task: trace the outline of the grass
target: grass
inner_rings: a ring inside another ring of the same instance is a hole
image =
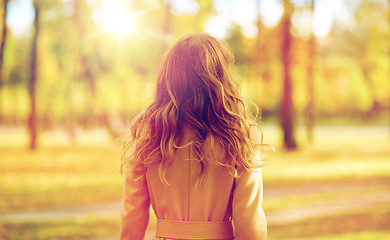
[[[308,239],[321,240],[330,239],[335,240],[360,239],[358,240],[369,239],[388,240],[390,237],[390,229],[389,225],[390,219],[390,205],[384,205],[373,208],[365,209],[355,212],[348,213],[340,215],[330,216],[316,219],[312,219],[288,224],[269,226],[268,229],[269,235],[268,239],[271,240],[277,239],[294,240],[304,240]]]
[[[390,233],[387,231],[362,231],[364,232],[353,233],[339,234],[335,234],[327,235],[319,237],[301,238],[288,238],[288,240],[309,240],[307,239],[314,240],[330,240],[328,239],[337,240],[352,240],[350,239],[357,240],[374,240],[372,239],[379,240],[390,240]]]
[[[295,184],[298,182],[313,182],[336,181],[350,179],[359,179],[386,178],[390,177],[390,154],[383,149],[382,152],[367,154],[361,153],[358,146],[351,146],[350,153],[331,154],[325,153],[322,155],[312,150],[303,150],[299,152],[274,154],[271,160],[266,163],[263,169],[264,182],[273,185],[278,185],[291,183]]]
[[[324,202],[333,201],[342,199],[347,201],[355,199],[365,195],[371,195],[377,193],[389,192],[389,186],[384,185],[382,186],[368,186],[366,187],[362,186],[358,188],[354,189],[343,189],[341,192],[337,190],[333,191],[322,191],[307,193],[287,193],[282,196],[276,196],[270,197],[265,196],[263,203],[263,209],[267,212],[286,209],[303,207],[309,204],[319,203]],[[334,183],[336,187],[338,183]]]
[[[263,129],[265,142],[277,147],[277,153],[267,153],[269,159],[266,163],[263,169],[264,182],[270,185],[292,184],[308,182],[323,182],[355,179],[390,178],[390,141],[389,136],[390,132],[388,127],[317,127],[314,142],[307,142],[302,127],[297,132],[300,151],[290,152],[284,152],[278,143],[280,143],[278,131],[276,127],[265,126]]]
[[[268,240],[326,240],[330,239],[335,240],[347,240],[351,239],[358,240],[369,240],[373,239],[384,240],[388,240],[390,236],[390,229],[388,225],[390,221],[390,205],[384,205],[373,208],[363,209],[356,212],[352,212],[341,215],[337,215],[280,225],[268,225]],[[120,224],[119,219],[115,218],[95,219],[97,218],[80,218],[73,220],[67,220],[38,222],[4,223],[0,224],[0,239],[8,240],[17,239],[42,239],[40,240],[53,239],[63,240],[70,239],[96,239],[100,237],[112,236],[114,240],[118,233]],[[155,219],[152,218],[152,224],[155,224]]]
[[[70,220],[35,222],[11,223],[6,223],[0,224],[0,240],[20,240],[18,239],[33,240],[37,239],[44,240],[53,240],[51,239],[64,240],[95,239],[102,236],[109,236],[118,234],[119,231],[120,219],[106,219],[80,218],[82,219]]]
[[[108,147],[61,147],[41,149],[35,152],[17,148],[0,148],[1,154],[0,169],[0,211],[33,209],[58,207],[115,201],[119,200],[121,196],[122,182],[122,176],[118,173],[120,154],[120,148],[116,145]]]
[[[118,172],[120,155],[121,151],[119,146],[112,145],[104,148],[82,147],[60,147],[43,149],[33,152],[16,148],[0,148],[1,153],[0,164],[0,211],[33,209],[59,207],[116,201],[120,200],[123,178]],[[388,178],[390,171],[390,163],[382,153],[368,157],[357,154],[349,156],[330,156],[325,160],[314,160],[316,156],[303,152],[296,153],[283,153],[275,154],[274,159],[268,162],[263,171],[265,187],[269,187],[290,184],[296,185],[316,182],[343,181],[354,179],[375,179]],[[304,205],[308,200],[307,196],[293,196],[282,199],[265,199],[265,206],[274,209],[290,207],[297,205]],[[310,197],[312,198],[332,199],[343,195],[326,194]],[[349,194],[344,194],[346,198]]]
[[[101,130],[80,133],[77,144],[73,145],[67,141],[66,134],[62,132],[43,133],[41,140],[41,148],[33,152],[26,150],[25,145],[27,138],[23,130],[17,129],[1,129],[0,142],[0,212],[20,210],[56,208],[70,206],[80,206],[117,201],[121,199],[123,179],[118,171],[121,147],[115,143]],[[277,148],[277,153],[269,153],[270,159],[263,168],[264,184],[266,188],[279,187],[293,187],[329,183],[352,182],[369,180],[388,181],[390,177],[390,142],[384,127],[372,128],[356,128],[320,127],[316,133],[316,140],[311,143],[305,141],[302,132],[298,134],[301,149],[296,152],[284,152],[278,145],[278,128],[266,126],[264,130],[266,142],[271,144]],[[270,239],[350,239],[353,235],[353,239],[386,239],[389,228],[378,228],[378,217],[384,215],[388,217],[388,209],[384,212],[376,212],[352,213],[348,215],[317,219],[313,221],[296,223],[290,226],[269,227]],[[88,218],[65,221],[6,223],[0,224],[0,239],[87,239],[99,236],[118,235],[119,219],[98,219]],[[264,208],[268,210],[277,210],[306,205],[313,202],[321,202],[338,199],[349,199],[387,189],[363,188],[341,192],[327,192],[305,195],[291,193],[283,196],[264,198]],[[342,231],[334,231],[340,222],[348,222],[365,223]],[[373,223],[365,221],[365,219],[371,219]]]

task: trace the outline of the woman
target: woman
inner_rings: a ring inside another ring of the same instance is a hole
[[[262,178],[260,168],[262,163],[259,158],[259,152],[262,145],[261,129],[249,119],[247,106],[240,98],[237,85],[232,78],[231,69],[234,59],[226,45],[207,34],[191,34],[180,39],[168,54],[159,73],[155,101],[134,119],[131,126],[131,138],[125,144],[125,149],[122,158],[122,170],[126,172],[121,213],[122,220],[121,231],[121,239],[139,240],[144,238],[149,216],[149,208],[151,204],[158,220],[155,239],[227,239],[257,240],[266,239],[267,230],[265,216],[261,207],[262,199]]]

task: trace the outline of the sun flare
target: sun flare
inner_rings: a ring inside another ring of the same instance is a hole
[[[102,27],[105,32],[112,32],[116,34],[119,38],[123,38],[126,35],[130,34],[135,33],[135,21],[137,14],[130,13],[126,7],[118,4],[111,3],[109,4],[104,4],[93,13],[93,17],[96,23]]]
[[[111,31],[115,32],[119,37],[123,37],[125,35],[129,33],[134,32],[134,16],[128,13],[124,10],[122,9],[113,14],[109,20],[110,24],[108,30]]]

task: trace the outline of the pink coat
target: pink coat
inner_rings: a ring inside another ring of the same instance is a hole
[[[132,240],[143,240],[148,222],[150,204],[151,204],[158,220],[156,240],[167,239],[224,239],[257,240],[266,239],[267,231],[266,219],[261,207],[262,199],[262,178],[261,171],[251,172],[239,168],[237,178],[233,177],[228,171],[226,167],[217,166],[213,160],[207,162],[205,180],[197,186],[196,181],[200,171],[200,164],[193,159],[193,151],[188,147],[176,150],[173,164],[167,170],[166,177],[170,185],[166,186],[161,181],[158,174],[158,166],[150,166],[140,169],[130,168],[130,172],[126,174],[124,188],[121,213],[122,222],[121,229],[121,239]],[[225,152],[220,144],[216,144],[214,154],[217,159],[222,162],[225,157]],[[206,156],[211,154],[209,148],[210,140],[206,138],[205,147]],[[186,137],[183,142],[189,142],[190,138],[188,133]]]

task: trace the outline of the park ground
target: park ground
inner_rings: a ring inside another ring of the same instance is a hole
[[[318,240],[333,239],[337,240],[390,239],[390,129],[385,126],[320,126],[316,128],[314,141],[309,143],[304,139],[304,130],[298,129],[299,150],[294,152],[284,152],[279,146],[279,129],[274,126],[264,126],[264,140],[277,148],[275,153],[268,152],[268,160],[263,168],[264,184],[264,199],[263,206],[268,222],[269,240],[278,239],[296,240],[311,239]],[[0,239],[99,239],[104,240],[117,239],[119,232],[119,202],[121,197],[123,178],[119,173],[119,161],[121,153],[121,145],[119,141],[114,141],[101,129],[79,131],[75,142],[69,142],[66,132],[56,130],[41,133],[41,147],[33,152],[26,149],[27,137],[23,128],[2,128],[0,131]],[[155,227],[155,219],[152,215],[147,233],[146,240],[152,239]]]

